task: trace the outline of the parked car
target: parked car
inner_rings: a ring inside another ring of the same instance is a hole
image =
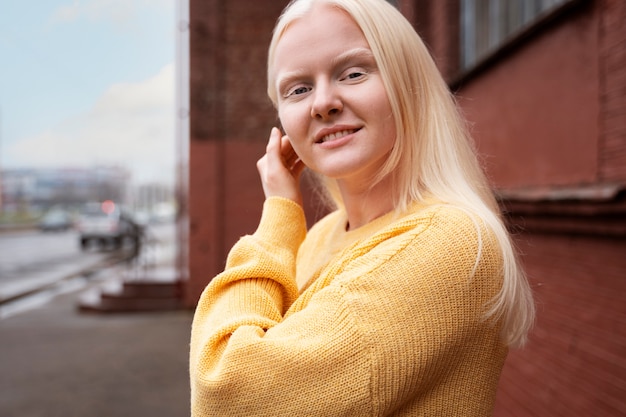
[[[111,247],[118,250],[125,242],[129,242],[134,245],[138,245],[143,231],[142,227],[133,217],[131,213],[122,208],[117,204],[111,201],[105,201],[101,203],[91,203],[86,205],[82,210],[78,224],[80,248],[84,251],[94,244],[98,245],[100,248]]]
[[[50,231],[63,231],[71,229],[73,225],[72,217],[66,211],[58,209],[52,209],[43,215],[40,219],[38,223],[38,227],[40,230],[45,232]]]

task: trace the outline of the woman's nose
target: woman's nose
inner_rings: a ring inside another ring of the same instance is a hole
[[[343,103],[335,87],[330,84],[322,83],[316,86],[314,90],[314,98],[311,110],[311,117],[322,120],[327,119],[341,112],[343,108]]]

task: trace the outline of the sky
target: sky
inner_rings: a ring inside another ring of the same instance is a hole
[[[98,166],[121,166],[130,169],[134,183],[173,181],[175,158],[175,112],[176,0],[39,0],[35,1],[0,0],[0,168],[78,168]]]

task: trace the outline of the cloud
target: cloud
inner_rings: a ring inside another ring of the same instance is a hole
[[[85,18],[89,20],[110,20],[117,23],[122,23],[133,19],[135,15],[135,2],[131,1],[115,0],[87,0],[89,1],[74,0],[72,4],[62,6],[55,10],[52,16],[52,22],[70,22]]]
[[[147,8],[153,9],[160,6],[167,6],[172,0],[74,0],[71,4],[65,5],[58,8],[52,13],[51,20],[54,23],[62,23],[71,22],[84,19],[91,21],[108,21],[120,26],[129,26],[131,22],[136,21],[140,13]]]
[[[69,167],[103,165],[121,165],[130,169],[137,181],[162,180],[173,177],[175,158],[175,110],[174,65],[169,64],[153,77],[138,83],[121,83],[110,86],[88,111],[63,122],[54,128],[10,145],[7,150],[8,158],[23,167]]]

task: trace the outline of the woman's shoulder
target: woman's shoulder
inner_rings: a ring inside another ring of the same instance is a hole
[[[407,213],[356,246],[345,254],[348,261],[344,263],[345,280],[351,281],[356,277],[366,277],[376,270],[395,271],[392,276],[417,276],[411,271],[420,270],[420,274],[445,270],[451,275],[458,276],[461,281],[465,282],[463,277],[472,276],[478,269],[491,276],[501,267],[501,259],[497,241],[494,234],[479,215],[460,206],[438,202],[431,204],[420,204],[418,208],[412,206]]]
[[[390,218],[380,229],[377,233],[389,235],[398,235],[406,233],[413,234],[420,233],[426,230],[435,230],[443,234],[453,234],[464,233],[481,230],[485,230],[484,222],[479,214],[469,209],[456,204],[447,203],[437,200],[424,200],[426,201],[415,202],[409,205],[407,210]]]
[[[402,213],[392,212],[353,232],[346,232],[345,228],[347,217],[344,211],[340,210],[329,213],[312,226],[308,232],[304,244],[305,248],[330,246],[355,247],[363,246],[372,248],[384,242],[391,244],[395,241],[411,241],[423,234],[427,234],[429,239],[439,239],[453,241],[465,241],[466,243],[480,241],[484,243],[493,242],[493,233],[479,213],[461,205],[430,199],[410,204]]]
[[[458,256],[461,252],[475,255],[481,252],[497,252],[498,245],[493,232],[482,217],[477,213],[463,206],[437,201],[430,201],[412,204],[404,214],[399,216],[366,239],[354,249],[364,255],[368,252],[370,256],[381,257],[381,253],[388,253],[382,259],[401,252],[408,252],[415,256],[421,256],[433,252],[442,252]]]

